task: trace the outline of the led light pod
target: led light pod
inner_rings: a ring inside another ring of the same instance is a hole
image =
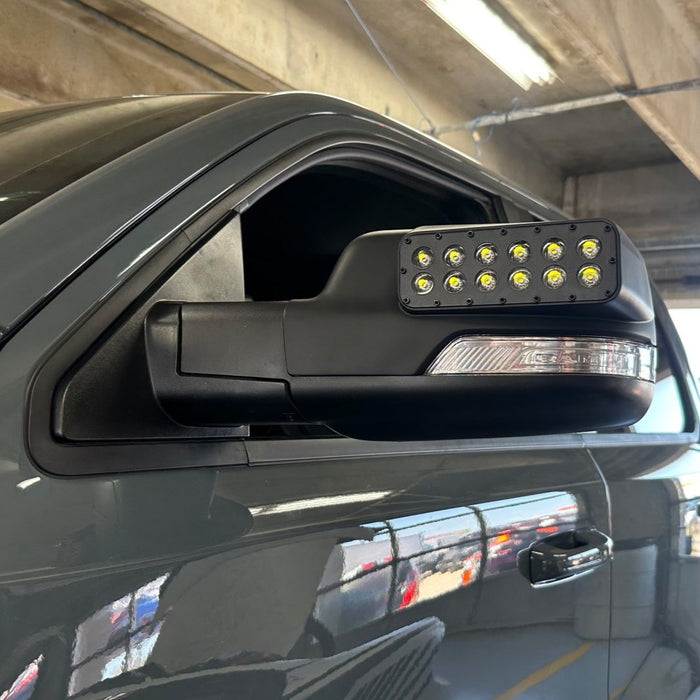
[[[458,267],[463,264],[466,256],[464,249],[460,246],[451,246],[444,252],[444,262],[451,267]]]
[[[423,247],[416,250],[412,256],[413,264],[417,267],[423,269],[428,268],[431,264],[433,260],[433,253],[429,248]]]
[[[477,249],[475,255],[477,261],[483,265],[492,265],[497,259],[498,255],[496,247],[490,244],[482,244]]]
[[[597,303],[614,304],[622,285],[621,274],[630,258],[628,240],[615,225],[603,218],[577,221],[541,221],[503,225],[497,224],[426,226],[403,232],[398,251],[398,293],[402,306],[409,312],[435,314],[462,312],[474,315],[479,307],[499,307],[499,314],[512,307],[564,305],[568,310],[581,308],[581,315],[587,315],[584,306]],[[420,289],[414,285],[419,276],[427,273],[432,281],[420,281]]]
[[[560,267],[548,267],[543,274],[543,282],[548,289],[556,290],[563,286],[566,282],[566,272]]]
[[[530,256],[530,246],[524,240],[511,245],[509,249],[509,256],[514,262],[523,263],[527,261]]]
[[[465,287],[466,281],[463,275],[459,272],[455,272],[447,275],[444,280],[444,287],[448,292],[457,293],[462,291]]]
[[[434,281],[431,275],[424,273],[416,276],[413,281],[414,290],[421,295],[429,294],[434,289]]]
[[[565,256],[566,247],[563,241],[556,239],[548,240],[543,246],[542,250],[544,258],[551,262],[558,262]]]
[[[580,256],[585,259],[590,260],[597,258],[601,250],[601,241],[593,237],[580,240],[577,246],[577,250]]]
[[[495,273],[489,270],[483,270],[476,276],[476,285],[479,290],[483,292],[491,292],[497,287],[497,277]]]
[[[577,275],[578,280],[581,285],[587,288],[592,288],[596,286],[600,283],[602,276],[601,268],[596,265],[588,265],[580,268]]]
[[[531,275],[530,271],[524,268],[513,270],[509,277],[509,282],[512,288],[519,291],[525,290],[530,286],[531,280]]]

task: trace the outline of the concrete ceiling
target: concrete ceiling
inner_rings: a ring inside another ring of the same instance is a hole
[[[117,94],[240,89],[305,89],[331,93],[357,101],[421,130],[454,124],[518,106],[530,108],[603,94],[618,88],[645,87],[700,77],[700,0],[487,0],[500,14],[550,60],[559,78],[551,85],[522,90],[418,0],[352,0],[355,7],[419,105],[418,109],[378,54],[344,0],[119,0],[3,0],[3,22],[0,26],[0,108]],[[649,267],[670,299],[700,299],[700,280],[691,270],[700,268],[700,180],[700,90],[642,98],[479,129],[477,144],[466,130],[440,137],[505,177],[576,216],[606,216],[617,219],[648,253]]]

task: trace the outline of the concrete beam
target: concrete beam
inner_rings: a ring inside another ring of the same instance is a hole
[[[382,60],[342,0],[204,0],[195,3],[190,0],[81,0],[85,4],[136,32],[174,50],[194,62],[199,62],[251,89],[273,90],[287,88],[327,93],[351,100],[419,129],[427,127],[426,121]],[[501,130],[479,151],[468,133],[455,134],[443,140],[468,155],[477,156],[490,169],[557,206],[561,203],[563,176],[559,169],[543,162],[535,147]],[[431,65],[393,53],[392,58],[416,99],[435,124],[447,124],[465,120],[463,97],[449,82],[437,80]],[[439,22],[423,3],[395,1],[396,14],[412,12],[412,21],[423,27]],[[367,9],[360,0],[355,1],[360,12]]]
[[[698,77],[700,70],[700,31],[688,11],[687,4],[678,0],[593,0],[545,0],[544,5],[552,15],[559,29],[599,71],[611,87],[646,87]],[[629,105],[668,146],[694,175],[700,179],[700,90],[631,99]]]
[[[129,94],[199,92],[237,89],[237,84],[151,40],[142,37],[125,27],[76,3],[62,0],[3,0],[0,28],[0,109],[16,108],[38,103],[50,103]]]
[[[352,100],[416,128],[425,128],[426,121],[377,53],[342,0],[199,0],[3,0],[3,20],[0,24],[0,110],[40,103],[53,103],[117,95],[174,93],[250,89],[267,91],[291,88],[329,93]],[[499,175],[558,207],[561,203],[563,175],[559,168],[543,161],[536,148],[521,137],[501,130],[479,149],[468,134],[455,134],[443,140],[470,156],[480,155],[481,162]],[[471,116],[465,113],[461,90],[444,79],[437,79],[432,66],[397,49],[392,56],[415,97],[435,124],[455,123]],[[421,2],[395,0],[397,12],[411,13],[411,20],[418,28],[437,22],[443,31],[448,31]],[[355,0],[361,10],[363,0]],[[375,9],[365,5],[365,13]]]

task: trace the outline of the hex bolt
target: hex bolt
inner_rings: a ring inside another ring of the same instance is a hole
[[[404,297],[403,296],[402,301],[405,304],[409,304],[410,302],[410,298],[406,297]]]

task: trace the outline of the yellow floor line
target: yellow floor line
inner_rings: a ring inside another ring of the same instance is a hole
[[[547,679],[562,669],[574,663],[583,656],[594,646],[594,642],[586,642],[573,651],[563,656],[529,675],[514,686],[498,696],[493,700],[511,700]]]
[[[617,700],[624,692],[627,688],[629,684],[630,683],[626,683],[619,688],[610,696],[609,700]]]

